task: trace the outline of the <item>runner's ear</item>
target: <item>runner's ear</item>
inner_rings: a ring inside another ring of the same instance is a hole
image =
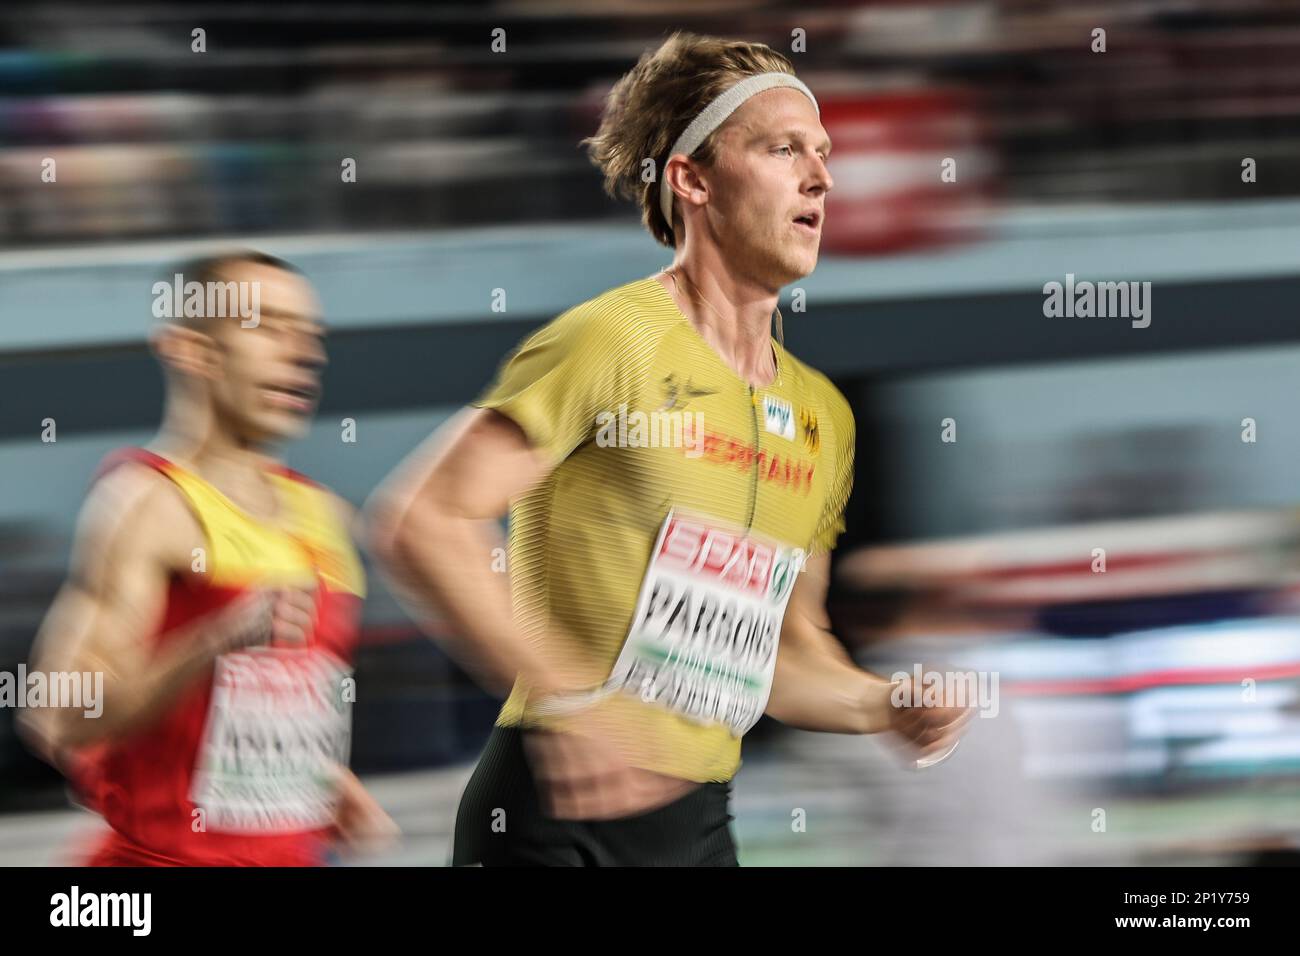
[[[195,329],[173,323],[158,325],[151,331],[149,342],[150,348],[167,371],[183,375],[209,379],[217,377],[219,363],[215,343],[210,336]]]

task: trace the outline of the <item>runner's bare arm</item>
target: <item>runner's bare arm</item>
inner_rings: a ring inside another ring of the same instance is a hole
[[[21,728],[40,756],[58,765],[65,750],[120,736],[150,720],[210,663],[236,628],[254,623],[255,600],[246,600],[192,627],[194,635],[179,635],[156,654],[145,643],[162,616],[170,572],[182,561],[188,566],[191,546],[187,529],[200,541],[197,524],[164,477],[143,467],[129,464],[117,468],[94,486],[79,519],[68,577],[40,628],[33,653],[32,671],[103,675],[100,716],[86,716],[87,706],[25,709]]]
[[[490,689],[505,694],[519,674],[541,693],[564,688],[551,663],[523,637],[514,623],[508,576],[493,571],[494,549],[506,547],[497,521],[507,513],[510,501],[542,480],[555,466],[529,443],[519,426],[499,412],[468,407],[447,423],[402,463],[374,494],[365,509],[368,543],[408,612],[429,634],[442,635],[435,607],[444,613],[454,633],[465,638],[450,650]]]
[[[348,848],[354,851],[373,853],[392,848],[400,834],[398,826],[369,792],[355,774],[347,768],[342,768],[339,778],[339,801],[334,823],[338,836]]]
[[[798,576],[782,626],[774,677],[766,713],[780,722],[806,730],[859,734],[879,732],[890,728],[889,682],[854,665],[842,645],[830,633],[830,620],[824,604],[829,585],[830,557],[825,554],[809,558],[804,571]]]
[[[335,825],[340,837],[351,850],[372,853],[391,848],[400,834],[400,829],[347,764],[341,764],[339,802],[335,818]],[[331,491],[329,496],[343,528],[353,542],[361,540],[365,530],[361,515],[351,503]]]

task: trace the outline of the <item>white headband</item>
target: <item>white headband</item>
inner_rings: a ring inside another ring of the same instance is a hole
[[[786,87],[798,90],[808,97],[821,115],[817,101],[807,86],[793,75],[781,72],[771,72],[748,77],[732,86],[713,101],[695,117],[675,142],[667,158],[680,153],[689,156],[737,109],[752,96],[773,88]],[[672,223],[672,191],[666,179],[666,160],[660,187],[661,210],[671,230]]]

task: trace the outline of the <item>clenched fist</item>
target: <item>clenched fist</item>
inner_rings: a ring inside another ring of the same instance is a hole
[[[915,767],[921,769],[939,762],[955,749],[968,722],[975,712],[972,706],[947,706],[922,703],[923,696],[921,688],[916,687],[910,676],[891,684],[890,729],[904,739],[911,748]]]
[[[219,654],[255,646],[302,647],[310,641],[315,625],[316,608],[314,591],[299,586],[275,589],[260,589],[238,598],[219,612],[210,633],[214,651]]]

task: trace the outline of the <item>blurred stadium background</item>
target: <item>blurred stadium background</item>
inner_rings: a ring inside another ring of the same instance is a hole
[[[819,269],[782,298],[788,346],[835,379],[858,413],[858,474],[832,600],[837,631],[865,664],[888,671],[916,660],[998,672],[1001,704],[945,765],[912,775],[881,741],[800,734],[765,722],[748,742],[735,796],[742,863],[1240,863],[1293,859],[1300,844],[1300,610],[1297,520],[1300,248],[1300,6],[1259,0],[955,0],[941,3],[538,0],[530,3],[14,3],[0,12],[0,671],[16,669],[62,576],[75,512],[96,462],[113,447],[147,441],[158,421],[162,382],[145,345],[153,283],[170,263],[206,249],[251,244],[298,262],[318,285],[332,332],[323,406],[310,438],[288,449],[288,462],[360,503],[396,460],[477,392],[520,337],[573,303],[668,264],[628,207],[608,201],[577,143],[591,130],[608,85],[672,28],[758,39],[786,52],[802,30],[807,51],[788,54],[822,101],[835,178]],[[391,864],[445,863],[456,800],[497,708],[372,584],[359,667],[353,763],[407,833]],[[0,865],[56,862],[73,836],[97,825],[12,735],[13,713],[0,711]],[[1152,282],[1151,322],[1043,316],[1044,283],[1079,280]],[[357,420],[357,444],[339,442],[342,418]],[[955,158],[956,182],[940,182],[942,159]],[[41,442],[43,419],[57,422],[57,442]],[[507,311],[491,310],[493,289],[506,289]],[[206,53],[192,51],[193,28],[206,30]],[[807,811],[806,833],[791,828],[794,807]],[[57,182],[41,181],[44,159],[56,160]],[[345,158],[356,160],[356,182],[340,181]],[[1106,573],[1093,572],[1094,548],[1106,549]]]

